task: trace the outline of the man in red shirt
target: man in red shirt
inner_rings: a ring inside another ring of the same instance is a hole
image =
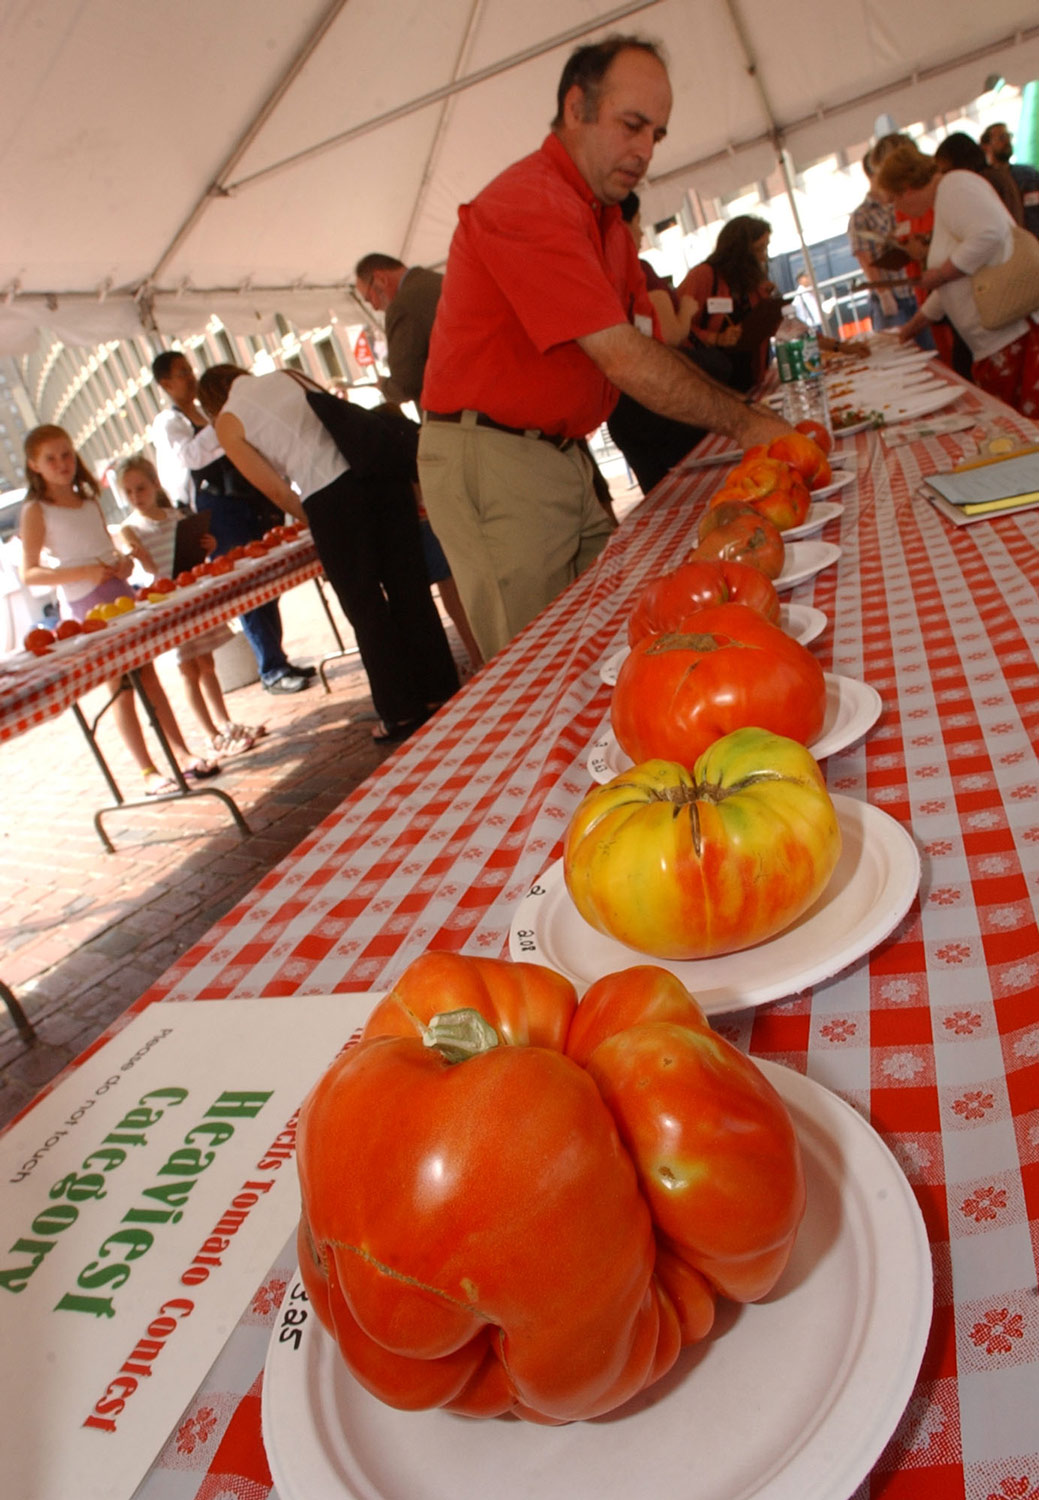
[[[642,178],[671,115],[671,92],[666,67],[654,45],[634,37],[614,36],[573,53],[562,73],[552,131],[538,152],[511,166],[459,211],[425,374],[419,465],[422,492],[434,529],[442,543],[485,658],[500,649],[600,553],[612,527],[594,493],[590,457],[577,443],[609,416],[620,389],[661,415],[732,436],[741,447],[770,439],[787,428],[777,417],[713,382],[654,337],[655,322],[636,252],[618,205]]]

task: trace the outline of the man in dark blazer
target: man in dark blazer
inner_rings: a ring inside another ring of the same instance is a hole
[[[431,334],[443,281],[442,274],[420,266],[408,267],[395,257],[372,252],[359,261],[355,269],[355,286],[372,308],[385,314],[385,329],[390,377],[381,384],[386,400],[399,405],[411,399],[418,407]]]

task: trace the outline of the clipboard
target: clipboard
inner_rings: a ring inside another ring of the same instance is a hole
[[[179,520],[176,528],[172,572],[173,577],[196,566],[206,560],[206,553],[202,545],[202,538],[210,534],[211,511],[207,509],[190,514]]]
[[[947,504],[957,507],[964,516],[979,517],[1023,509],[1039,503],[1039,451],[1034,449],[1015,455],[963,464],[950,473],[932,475],[923,480],[928,489],[941,497]]]

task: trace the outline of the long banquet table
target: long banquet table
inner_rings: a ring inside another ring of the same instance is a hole
[[[901,1164],[925,1218],[934,1266],[934,1317],[916,1391],[860,1496],[1010,1500],[1039,1493],[1039,885],[1039,509],[956,529],[916,494],[921,475],[956,461],[972,448],[969,432],[890,448],[872,430],[850,439],[859,480],[837,496],[845,510],[822,534],[842,547],[840,559],[786,597],[824,610],[829,624],[813,646],[826,670],[864,679],[880,692],[884,710],[872,732],[825,763],[830,790],[873,803],[911,831],[924,863],[918,899],[890,938],[834,978],[776,1003],[730,1014],[714,1024],[753,1056],[782,1063],[834,1091],[874,1124]],[[430,947],[503,956],[517,903],[559,853],[568,819],[590,783],[585,760],[608,715],[609,693],[598,668],[623,643],[627,609],[645,578],[679,561],[720,470],[675,471],[622,525],[598,563],[316,829],[137,1004],[270,995],[301,1006],[306,995],[385,989],[412,959]],[[274,1493],[260,1434],[260,1385],[265,1345],[293,1259],[283,1252],[139,1491],[142,1500],[264,1499]],[[1036,429],[971,389],[956,406],[1028,442]]]
[[[160,654],[274,598],[291,587],[321,574],[321,565],[308,532],[255,559],[244,559],[228,574],[207,579],[168,595],[168,602],[142,606],[109,622],[103,631],[57,643],[48,653],[35,658],[21,651],[0,661],[0,743],[63,711],[90,690],[124,672],[143,666]]]

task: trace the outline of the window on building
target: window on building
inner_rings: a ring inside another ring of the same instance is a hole
[[[313,346],[319,357],[325,372],[330,378],[340,379],[344,377],[344,370],[337,351],[330,338],[314,339]]]
[[[221,355],[222,362],[236,364],[238,363],[238,354],[225,328],[219,328],[215,334],[215,339]]]

